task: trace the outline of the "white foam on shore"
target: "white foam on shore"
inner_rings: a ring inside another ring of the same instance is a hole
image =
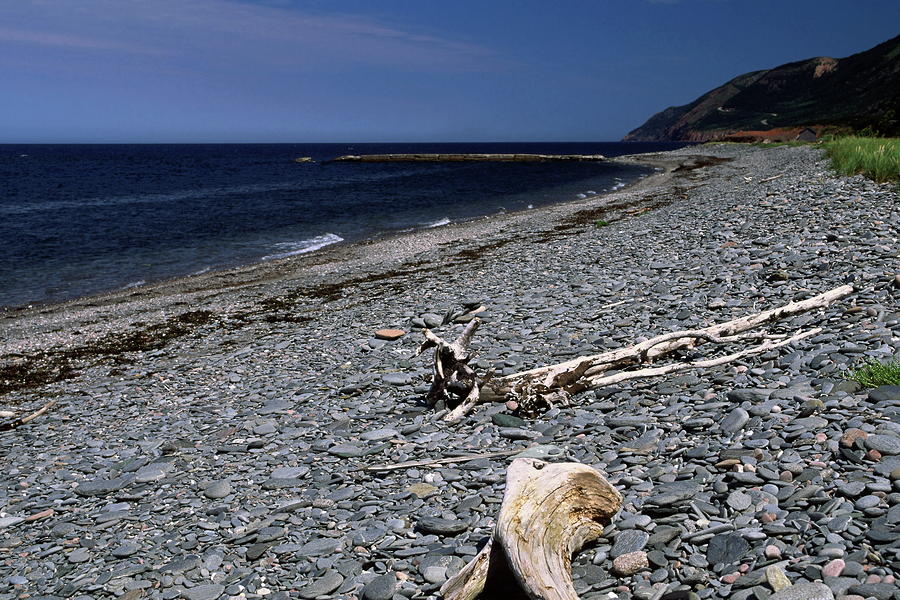
[[[125,290],[130,289],[146,285],[147,282],[144,280],[139,280],[137,281],[129,283],[125,285],[120,289]]]
[[[443,226],[447,225],[451,223],[450,218],[445,217],[439,220],[432,223],[425,225],[426,228],[434,228]]]
[[[285,251],[270,255],[264,256],[261,260],[270,260],[283,258],[312,252],[321,248],[344,241],[344,238],[332,233],[327,233],[316,237],[296,242],[288,242],[278,243],[274,245],[277,248],[284,249]]]

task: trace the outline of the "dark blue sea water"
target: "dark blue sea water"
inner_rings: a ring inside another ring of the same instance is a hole
[[[616,155],[675,148],[672,144],[574,143],[501,144],[352,144],[106,145],[0,145],[0,307],[63,300],[153,281],[308,252],[335,243],[356,241],[379,234],[434,226],[485,215],[575,199],[584,194],[611,190],[650,172],[647,168],[603,163],[334,163],[297,163],[292,160],[303,155],[322,160],[345,154],[424,152],[509,152],[563,154],[567,153]]]

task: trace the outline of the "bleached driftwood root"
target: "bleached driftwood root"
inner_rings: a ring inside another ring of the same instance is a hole
[[[47,412],[52,406],[56,404],[56,399],[48,402],[36,411],[26,416],[0,423],[0,431],[7,431],[15,429],[26,424]]]
[[[507,484],[493,536],[480,553],[457,574],[443,585],[441,592],[445,600],[472,600],[480,595],[495,598],[528,598],[536,600],[578,600],[571,578],[571,556],[586,544],[598,538],[622,505],[622,496],[597,470],[579,463],[548,463],[535,459],[521,458],[513,461],[507,472]]]
[[[453,407],[443,418],[452,422],[460,420],[478,404],[495,401],[515,401],[522,414],[533,414],[555,405],[568,405],[571,395],[582,391],[635,379],[651,377],[693,369],[708,368],[762,353],[803,339],[818,333],[819,329],[800,331],[792,335],[776,335],[749,331],[767,323],[826,306],[854,292],[852,285],[845,285],[804,300],[791,302],[783,306],[700,329],[670,332],[627,347],[497,378],[479,378],[468,365],[471,356],[467,347],[478,324],[477,319],[470,322],[458,339],[451,345],[427,329],[423,332],[426,338],[419,351],[436,346],[434,362],[434,377],[428,397],[430,404],[442,408],[444,403]],[[689,362],[677,362],[655,367],[642,367],[676,351],[690,349],[702,343],[727,344],[751,339],[764,340],[760,344],[721,357]]]

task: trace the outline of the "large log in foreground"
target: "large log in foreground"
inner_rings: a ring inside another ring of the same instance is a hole
[[[337,157],[324,162],[363,162],[367,163],[400,162],[567,162],[594,162],[607,160],[603,155],[566,155],[522,154],[470,153],[465,154],[457,153],[449,154],[388,154],[366,155],[346,155]]]
[[[766,352],[809,337],[821,331],[816,328],[791,334],[772,334],[749,331],[767,323],[825,306],[854,292],[853,286],[845,285],[804,300],[792,302],[776,308],[700,329],[678,331],[660,335],[632,346],[496,378],[488,376],[480,378],[468,364],[471,357],[468,346],[480,322],[473,318],[456,341],[449,343],[428,330],[424,330],[425,340],[418,353],[435,346],[432,387],[428,395],[429,404],[438,408],[452,407],[443,419],[452,422],[460,420],[478,404],[495,401],[514,402],[519,413],[529,417],[555,405],[568,405],[572,394],[635,379],[651,377],[693,369],[708,368]],[[757,345],[722,356],[698,361],[680,361],[658,366],[640,368],[676,351],[690,349],[702,343],[727,344],[751,339],[762,340]]]
[[[586,544],[600,537],[604,527],[620,509],[623,501],[621,494],[595,469],[579,463],[548,463],[535,459],[521,458],[513,461],[507,471],[507,485],[492,537],[476,557],[442,586],[441,592],[445,600],[473,600],[480,595],[490,598],[548,600],[578,600],[571,574],[571,556]]]

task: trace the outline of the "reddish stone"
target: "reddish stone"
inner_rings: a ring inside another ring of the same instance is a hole
[[[836,577],[840,576],[843,571],[845,567],[845,562],[841,559],[834,559],[828,563],[823,567],[821,572],[823,577]]]
[[[647,553],[642,551],[634,551],[636,552],[627,553],[617,557],[613,560],[612,571],[621,576],[629,576],[649,567],[649,563]]]
[[[54,514],[54,509],[47,509],[31,515],[25,518],[25,522],[31,522],[39,520],[50,517]]]
[[[857,428],[851,428],[846,430],[840,439],[840,444],[845,447],[852,447],[857,439],[866,439],[869,435],[864,431]]]
[[[741,573],[736,572],[721,576],[721,581],[726,584],[733,584],[741,577]]]
[[[878,451],[874,449],[872,449],[867,452],[866,456],[871,460],[876,462],[881,460],[882,456],[882,454]]]
[[[380,339],[384,340],[391,341],[398,339],[406,334],[406,332],[402,330],[398,329],[380,329],[374,333],[376,339]]]

